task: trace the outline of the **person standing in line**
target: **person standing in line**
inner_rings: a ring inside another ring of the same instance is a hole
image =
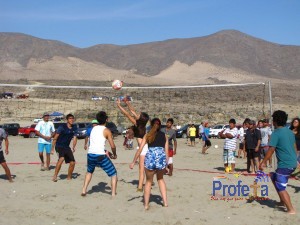
[[[243,125],[239,128],[238,132],[239,146],[238,154],[237,158],[242,158],[242,151],[244,154],[244,159],[246,158],[246,154],[243,150],[244,148],[243,144],[244,142],[245,128],[244,130],[245,124],[244,122]]]
[[[5,143],[5,154],[8,155],[9,153],[9,144],[8,135],[4,129],[2,128],[0,128],[0,163],[4,170],[9,181],[9,182],[13,182],[10,170],[8,166],[7,165],[4,155],[2,147],[2,143],[4,139]]]
[[[44,113],[43,116],[43,120],[39,121],[35,128],[35,132],[38,137],[38,149],[39,155],[41,162],[41,171],[47,170],[48,172],[50,169],[50,162],[51,144],[51,140],[55,134],[55,130],[53,122],[49,121],[49,113]],[[43,153],[45,149],[46,153],[46,168],[45,166]]]
[[[250,162],[251,166],[247,172],[250,173],[256,173],[257,169],[258,170],[259,163],[260,151],[259,153],[261,140],[261,135],[260,131],[256,128],[255,127],[255,122],[256,121],[252,120],[250,121],[249,122],[249,128],[247,129],[244,141],[244,150],[248,151],[247,152],[247,162]],[[248,165],[247,168],[248,170]]]
[[[189,129],[189,133],[191,145],[191,147],[194,147],[195,146],[196,132],[196,128],[193,123]]]
[[[202,121],[199,127],[199,143],[203,142],[202,138],[204,131],[204,124]]]
[[[166,126],[166,128],[162,128],[161,131],[165,133],[168,139],[169,142],[168,157],[169,155],[168,166],[169,171],[168,169],[167,175],[172,176],[173,172],[173,156],[176,155],[177,145],[176,135],[176,131],[172,128],[174,122],[173,118],[169,118],[167,121]],[[174,146],[173,144],[174,141]]]
[[[292,130],[295,135],[296,144],[297,154],[298,167],[300,170],[300,119],[298,118],[294,118],[291,123],[290,129]]]
[[[205,152],[209,149],[208,148],[212,147],[211,146],[211,142],[209,136],[210,128],[208,126],[208,122],[205,122],[204,124],[203,133],[202,137],[203,137],[204,142],[202,150],[202,154],[209,154],[207,153]]]
[[[81,196],[86,196],[88,186],[92,178],[92,176],[96,166],[101,167],[105,173],[111,178],[111,187],[112,193],[110,194],[114,197],[116,195],[117,181],[117,172],[114,165],[110,159],[117,159],[116,148],[111,131],[105,127],[108,117],[105,111],[100,111],[96,116],[97,120],[99,124],[95,125],[91,131],[90,136],[90,144],[88,148],[87,161],[87,171],[82,191]],[[105,150],[105,145],[107,139],[111,147],[112,153]]]
[[[290,176],[294,171],[297,166],[296,145],[295,137],[293,133],[289,128],[285,127],[288,116],[284,111],[278,110],[272,114],[273,120],[273,125],[275,129],[272,134],[270,138],[269,149],[265,157],[259,166],[259,170],[263,170],[266,166],[267,161],[271,158],[274,152],[275,152],[277,160],[277,168],[275,172],[270,174],[271,179],[278,194],[280,199],[279,205],[287,208],[287,214],[296,214],[296,211],[291,202],[290,196],[286,190],[288,184],[288,180]]]
[[[261,161],[263,160],[269,148],[269,143],[270,137],[272,133],[271,128],[269,126],[269,121],[267,119],[263,119],[262,122],[262,127],[260,129],[262,141],[261,139],[260,150]],[[272,168],[272,158],[270,158],[269,161],[269,165],[267,165],[267,167]]]
[[[134,133],[134,137],[136,138],[138,145],[139,146],[140,146],[144,136],[146,133],[146,126],[149,120],[149,116],[146,112],[142,112],[138,115],[135,110],[129,101],[125,101],[126,104],[128,108],[129,112],[124,109],[121,105],[121,102],[119,98],[117,101],[117,106],[120,110],[130,121],[133,124],[132,129]],[[144,164],[145,156],[148,150],[148,145],[146,144],[143,149],[139,157],[139,181],[137,189],[137,192],[141,192],[143,191],[144,175],[145,171],[144,170]]]
[[[225,129],[218,133],[221,138],[225,138],[224,145],[223,158],[225,170],[225,172],[234,172],[235,170],[235,157],[236,145],[237,141],[238,131],[236,127],[236,123],[235,119],[230,119],[229,122],[229,128]],[[230,163],[230,167],[229,165]]]
[[[54,154],[54,147],[57,152],[58,152],[59,158],[58,162],[57,162],[54,175],[52,179],[52,181],[57,182],[57,177],[62,165],[62,164],[64,160],[67,165],[69,162],[69,166],[67,178],[69,180],[73,179],[72,178],[72,174],[74,170],[75,166],[75,160],[74,155],[75,149],[77,142],[77,128],[74,124],[75,117],[71,114],[66,115],[67,122],[66,124],[62,124],[57,130],[53,139],[51,154]],[[73,138],[73,146],[71,150],[70,146],[70,143]]]
[[[149,210],[149,203],[151,191],[151,187],[153,182],[154,175],[156,174],[159,187],[163,201],[163,206],[166,207],[168,206],[167,197],[167,188],[163,176],[167,165],[168,157],[168,139],[164,133],[160,131],[161,125],[161,121],[157,118],[151,119],[151,129],[144,137],[138,151],[136,153],[132,162],[129,166],[132,170],[139,156],[140,155],[145,144],[148,143],[148,149],[147,153],[145,157],[145,163],[144,163],[146,175],[146,182],[144,192],[144,206],[145,210]]]

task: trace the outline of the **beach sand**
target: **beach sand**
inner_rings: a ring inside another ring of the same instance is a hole
[[[168,225],[205,224],[299,224],[300,220],[300,184],[298,180],[290,179],[287,190],[298,213],[297,215],[289,215],[275,206],[278,197],[272,183],[266,183],[270,200],[256,201],[238,200],[234,198],[222,200],[211,200],[213,183],[213,177],[226,175],[227,180],[220,180],[224,182],[236,183],[240,179],[245,184],[253,184],[254,176],[242,176],[236,177],[231,174],[224,175],[223,171],[222,152],[223,140],[212,139],[212,146],[208,151],[207,155],[200,154],[200,143],[195,147],[190,147],[185,144],[185,139],[178,139],[178,153],[174,158],[174,173],[173,177],[165,176],[168,194],[169,208],[162,207],[162,201],[156,180],[152,188],[152,193],[149,211],[144,211],[142,193],[136,192],[138,173],[138,165],[131,171],[129,165],[136,150],[124,150],[122,146],[123,137],[119,136],[115,140],[117,147],[118,159],[113,161],[118,171],[118,181],[117,196],[112,199],[110,193],[110,180],[101,169],[96,168],[93,178],[89,186],[87,197],[80,196],[86,169],[86,153],[83,148],[83,140],[78,141],[75,157],[77,162],[74,172],[74,179],[70,181],[66,180],[67,165],[63,164],[57,183],[51,181],[57,156],[52,156],[52,166],[50,171],[40,171],[39,160],[37,150],[37,138],[27,139],[20,137],[9,137],[10,145],[10,154],[5,156],[14,177],[14,183],[10,183],[6,180],[2,167],[0,174],[0,196],[1,200],[0,209],[1,213],[0,224],[41,224],[45,225],[86,224],[151,224],[155,225],[164,224]],[[245,169],[246,165],[244,159],[237,159],[237,169]],[[213,147],[216,143],[219,147],[217,149]]]

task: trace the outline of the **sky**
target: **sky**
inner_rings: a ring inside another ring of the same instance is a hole
[[[212,34],[222,30],[234,29],[245,33],[274,43],[290,45],[300,45],[300,0],[118,0],[86,0],[82,1],[70,0],[0,0],[0,32],[15,32],[22,33],[45,39],[58,40],[82,48],[88,47],[98,44],[108,44],[125,45],[167,40],[166,39],[200,37]]]

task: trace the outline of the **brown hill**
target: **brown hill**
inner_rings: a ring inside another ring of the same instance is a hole
[[[23,70],[31,70],[24,75],[26,79],[31,79],[30,74],[37,70],[30,62],[41,63],[57,58],[78,58],[82,62],[94,63],[98,69],[94,71],[100,70],[105,66],[108,68],[119,70],[121,75],[125,71],[142,75],[151,76],[159,74],[171,66],[176,62],[180,62],[188,65],[192,65],[198,62],[209,63],[217,67],[235,69],[249,73],[268,77],[290,79],[294,79],[299,78],[300,70],[300,46],[289,46],[276,44],[252,37],[238,31],[222,31],[205,37],[184,39],[175,39],[158,42],[124,46],[108,45],[98,45],[83,49],[77,48],[57,41],[45,40],[22,34],[14,33],[0,33],[0,73],[4,74],[17,70],[18,74],[24,72]],[[47,79],[51,73],[51,69],[45,68],[35,75],[34,78],[40,74],[47,72],[47,77],[42,79]],[[77,72],[75,79],[92,79],[93,75],[81,77]],[[60,61],[54,61],[57,66],[55,73],[59,72],[59,68],[63,68],[64,64],[60,65]],[[69,73],[67,79],[72,79],[73,73]],[[71,61],[68,66],[74,67]]]

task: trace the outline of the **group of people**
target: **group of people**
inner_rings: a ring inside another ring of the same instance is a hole
[[[247,172],[253,173],[264,168],[267,164],[272,165],[271,157],[275,151],[278,162],[276,172],[271,177],[280,198],[281,204],[287,207],[289,213],[296,213],[285,189],[289,178],[300,162],[300,121],[296,117],[292,122],[290,129],[285,127],[287,116],[285,112],[278,110],[272,116],[275,129],[272,133],[267,120],[261,120],[257,127],[254,120],[246,119],[241,129],[237,130],[235,119],[230,119],[228,128],[221,131],[219,135],[224,141],[223,157],[225,170],[234,172],[236,155],[237,139],[241,140],[237,157],[241,157],[242,151],[247,158]],[[131,170],[138,161],[139,165],[139,180],[137,191],[144,192],[144,208],[148,210],[152,183],[155,175],[158,183],[163,201],[163,206],[168,207],[166,184],[163,177],[166,173],[172,177],[173,171],[173,157],[176,153],[177,148],[176,133],[172,127],[175,121],[171,118],[167,119],[166,128],[161,129],[161,120],[154,117],[150,122],[151,130],[146,133],[146,126],[151,117],[145,112],[137,113],[130,102],[126,101],[127,111],[121,104],[119,99],[116,106],[131,122],[132,136],[137,139],[138,148],[132,161],[129,166]],[[52,181],[57,182],[57,178],[63,162],[69,163],[67,179],[71,179],[75,166],[74,154],[77,142],[76,134],[77,130],[73,125],[75,117],[71,114],[66,115],[66,124],[60,125],[56,131],[53,124],[49,119],[49,114],[45,113],[42,120],[35,127],[38,138],[38,150],[42,171],[49,170],[51,154],[57,153],[58,159]],[[111,160],[117,158],[116,148],[111,131],[105,127],[108,117],[107,112],[100,111],[93,122],[93,126],[87,132],[87,137],[84,143],[84,148],[87,152],[87,169],[81,195],[86,196],[88,187],[96,166],[102,168],[111,179],[112,196],[116,196],[117,182],[117,171]],[[5,154],[9,153],[8,148],[9,144],[6,132],[0,128],[0,162],[6,173],[8,179],[12,182],[11,174],[5,160],[2,148],[2,142],[5,141]],[[208,123],[201,123],[199,131],[203,144],[202,153],[205,154],[210,145]],[[192,125],[189,129],[190,134],[194,137],[197,129]],[[107,140],[111,148],[111,152],[104,149]],[[43,155],[46,150],[46,163]],[[192,138],[191,145],[196,141]],[[147,178],[144,186],[144,177]],[[72,149],[70,146],[72,140]]]

